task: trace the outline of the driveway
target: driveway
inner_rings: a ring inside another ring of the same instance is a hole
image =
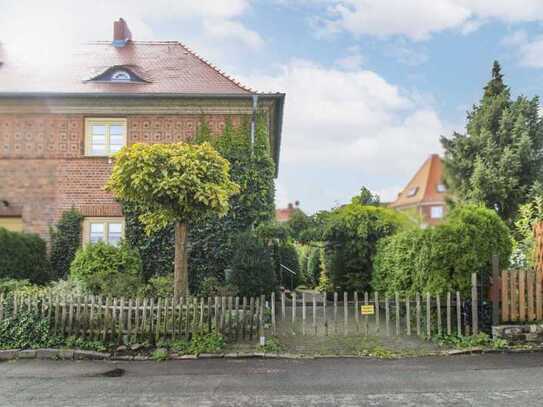
[[[502,354],[442,357],[411,358],[399,360],[352,359],[272,360],[247,359],[243,360],[194,360],[163,362],[93,362],[21,361],[0,363],[0,406],[20,407],[37,406],[132,406],[333,406],[506,406],[541,406],[543,398],[543,353],[527,354]]]

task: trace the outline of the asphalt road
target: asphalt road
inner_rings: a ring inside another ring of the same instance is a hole
[[[192,360],[164,362],[91,362],[21,361],[0,363],[0,406],[18,407],[41,406],[116,406],[144,407],[168,406],[401,406],[543,406],[543,353],[529,354],[503,354],[418,358],[398,360],[349,359],[292,360]]]

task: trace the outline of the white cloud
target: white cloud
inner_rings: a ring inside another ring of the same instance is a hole
[[[501,42],[504,46],[509,48],[517,55],[520,65],[536,68],[543,68],[543,35],[540,35],[533,38],[530,38],[527,32],[523,30],[517,30],[505,37]]]
[[[466,34],[478,29],[481,24],[488,20],[496,20],[508,23],[543,20],[543,2],[539,0],[411,0],[334,0],[334,4],[328,8],[329,15],[323,22],[324,30],[328,32],[346,31],[356,35],[373,35],[382,37],[398,35],[405,36],[415,40],[426,40],[433,34],[447,30],[456,30],[461,33]]]
[[[182,41],[188,41],[196,39],[210,48],[220,49],[224,44],[239,44],[256,49],[264,43],[258,33],[244,26],[239,20],[251,5],[251,0],[201,0],[197,1],[185,0],[130,0],[97,0],[84,4],[80,1],[64,0],[16,0],[0,0],[0,41],[9,44],[14,44],[17,49],[24,52],[41,52],[46,56],[61,54],[66,47],[86,41],[111,39],[113,22],[121,16],[127,20],[135,40],[178,39]],[[158,38],[155,28],[166,24],[175,24],[177,32],[183,34],[182,38]]]
[[[204,21],[204,30],[213,38],[233,40],[254,49],[260,48],[264,42],[259,34],[246,28],[244,25],[236,21],[226,20],[217,20],[213,19]]]
[[[254,75],[243,80],[260,89],[279,89],[287,93],[279,186],[291,196],[281,201],[301,199],[303,207],[313,210],[332,206],[338,198],[344,201],[356,193],[363,184],[381,190],[400,185],[410,177],[430,153],[441,152],[439,136],[450,133],[435,111],[417,98],[412,97],[374,72],[362,69],[346,70],[325,67],[304,60],[296,60],[286,65],[275,75]]]

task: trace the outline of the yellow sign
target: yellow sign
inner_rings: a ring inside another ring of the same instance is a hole
[[[364,315],[374,315],[375,311],[374,305],[362,305],[361,308],[361,314]]]

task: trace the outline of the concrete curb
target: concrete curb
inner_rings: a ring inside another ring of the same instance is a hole
[[[57,360],[100,360],[123,361],[149,361],[153,360],[151,356],[139,355],[118,355],[114,353],[110,353],[80,350],[78,349],[56,349],[45,348],[41,349],[26,349],[22,350],[18,349],[0,350],[0,362],[20,359]],[[336,358],[367,359],[372,357],[356,355],[309,355],[285,353],[243,352],[233,352],[229,353],[205,353],[198,355],[186,355],[170,354],[168,359],[173,360],[221,359],[246,359],[250,358],[267,359],[289,359],[298,360],[302,359],[307,360]],[[543,347],[530,348],[488,349],[477,347],[463,349],[456,349],[431,353],[424,355],[420,355],[420,357],[429,356],[454,356],[472,354],[507,353],[531,353],[543,351]]]

